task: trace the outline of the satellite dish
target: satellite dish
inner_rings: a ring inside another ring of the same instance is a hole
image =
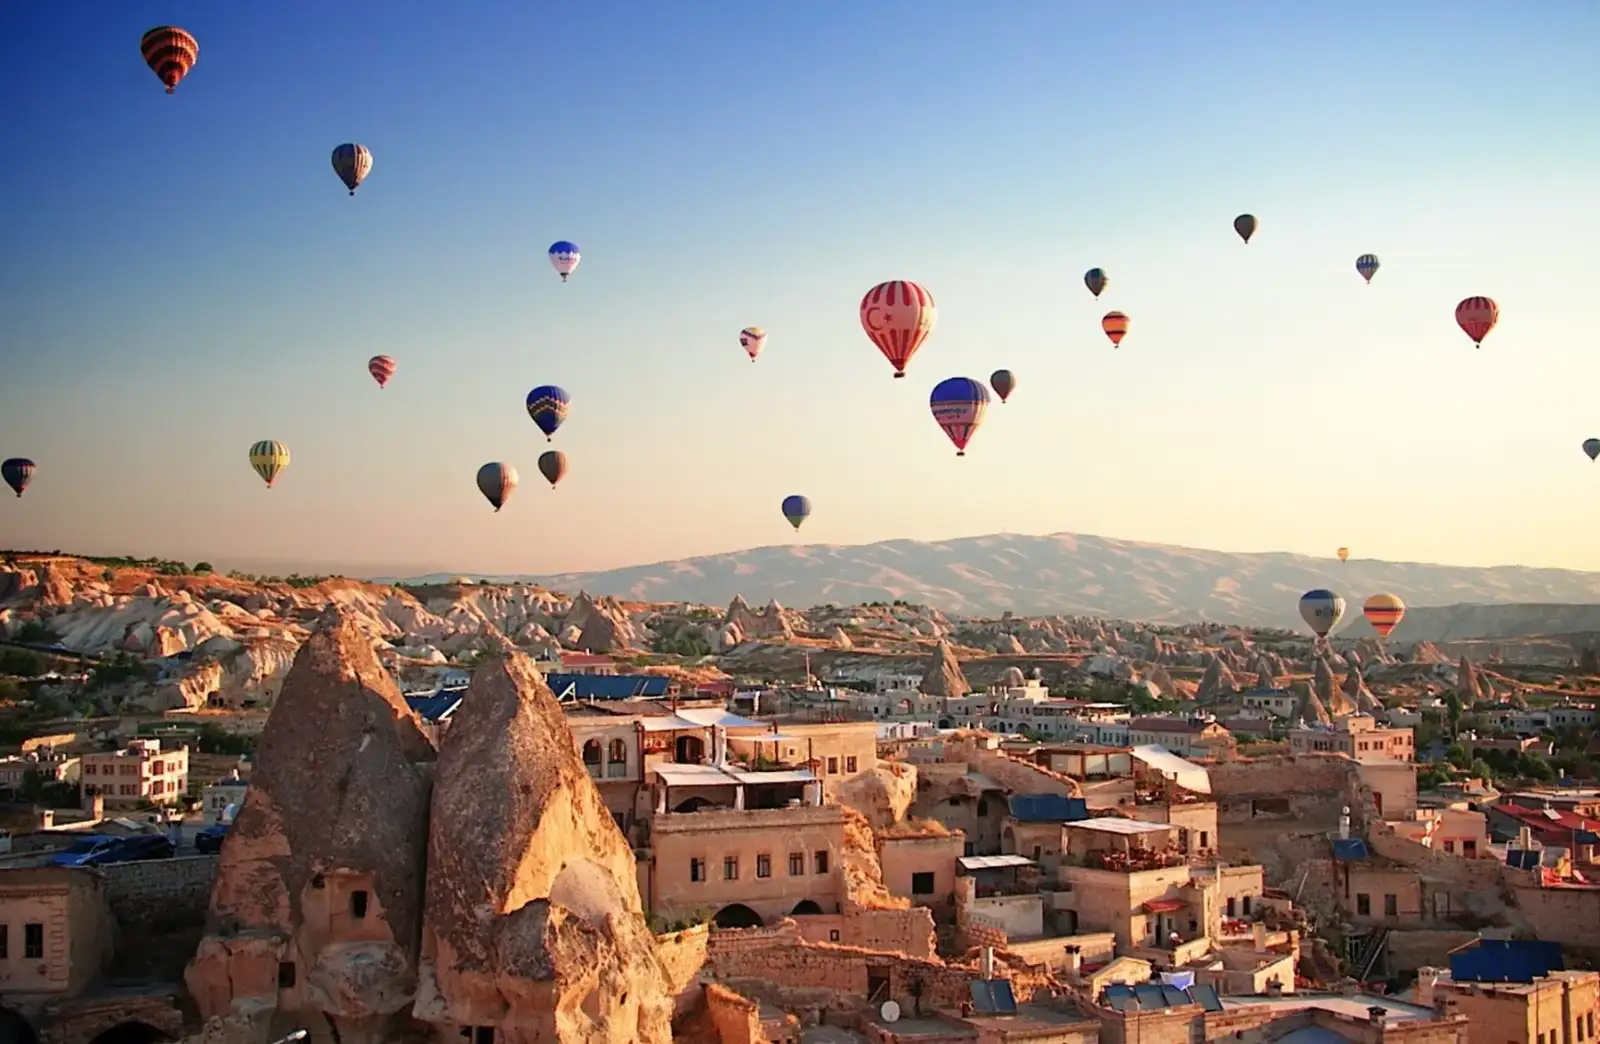
[[[898,1021],[901,1016],[901,1007],[895,1000],[888,1000],[881,1005],[880,1012],[883,1021],[887,1023],[893,1023]]]

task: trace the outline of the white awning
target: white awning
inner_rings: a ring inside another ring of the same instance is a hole
[[[653,770],[664,785],[671,786],[727,786],[736,785],[739,781],[718,768],[708,765],[662,763],[654,766]]]
[[[641,717],[640,722],[642,728],[646,733],[700,729],[702,726],[686,720],[674,714],[666,715],[651,715]]]
[[[1182,758],[1157,745],[1146,745],[1131,748],[1132,757],[1172,779],[1179,785],[1192,792],[1210,794],[1211,788],[1206,769]]]
[[[730,742],[747,743],[774,742],[782,742],[797,743],[804,742],[804,737],[800,737],[789,734],[768,732],[760,734],[747,734],[732,735],[728,737]]]
[[[728,729],[771,729],[770,723],[749,719],[720,708],[684,708],[677,711],[677,716],[699,727],[719,726]]]
[[[957,861],[963,870],[984,870],[1031,866],[1035,865],[1033,860],[1020,855],[1008,854],[1004,855],[974,856],[960,857]]]
[[[790,770],[762,772],[758,771],[746,771],[729,768],[726,773],[739,782],[750,785],[811,783],[816,781],[815,775],[810,770]]]
[[[1168,831],[1174,829],[1172,825],[1164,823],[1156,823],[1106,816],[1064,823],[1065,828],[1071,830],[1086,830],[1127,835],[1133,835]]]

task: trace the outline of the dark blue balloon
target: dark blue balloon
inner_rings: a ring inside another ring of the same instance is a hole
[[[781,508],[783,516],[798,530],[811,511],[811,504],[808,498],[802,495],[790,495],[783,500]]]
[[[4,461],[0,466],[0,478],[15,491],[17,496],[21,497],[29,484],[35,469],[34,461],[24,458],[12,458]]]
[[[556,431],[567,416],[571,400],[567,392],[558,386],[544,385],[535,388],[528,393],[526,407],[532,420],[549,439]]]

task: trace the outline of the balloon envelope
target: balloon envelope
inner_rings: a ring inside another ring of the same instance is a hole
[[[958,456],[962,456],[969,441],[981,424],[989,401],[988,391],[982,383],[971,378],[955,377],[940,382],[934,389],[930,397],[930,408],[934,418],[956,447]]]
[[[1600,456],[1600,438],[1591,438],[1585,440],[1582,445],[1583,450],[1592,461]]]
[[[918,284],[903,280],[881,283],[865,295],[860,306],[860,320],[867,335],[894,367],[896,378],[904,378],[906,365],[932,332],[936,321],[936,306],[930,292]]]
[[[1233,225],[1236,232],[1247,245],[1259,225],[1256,216],[1249,214],[1242,214],[1235,218]]]
[[[1498,307],[1492,299],[1481,296],[1465,298],[1457,306],[1455,316],[1458,324],[1474,343],[1481,346],[1483,340],[1495,326],[1498,320]]]
[[[1119,310],[1106,313],[1102,320],[1102,328],[1115,347],[1119,344],[1130,328],[1130,318]]]
[[[270,489],[273,486],[276,478],[290,463],[290,451],[284,443],[273,440],[262,440],[252,445],[249,452],[249,460],[252,467],[262,478]]]
[[[0,464],[0,475],[7,485],[11,487],[19,498],[23,495],[31,481],[35,468],[34,462],[26,458],[10,458]]]
[[[782,501],[781,509],[784,516],[797,531],[811,512],[811,504],[808,498],[802,495],[790,495]]]
[[[336,147],[332,154],[332,166],[338,176],[348,189],[351,196],[372,170],[373,158],[371,152],[364,146],[352,143],[345,143]]]
[[[1001,369],[996,371],[991,375],[990,385],[1003,403],[1007,401],[1009,396],[1016,386],[1014,375],[1009,370]]]
[[[148,30],[141,39],[141,51],[146,63],[165,85],[167,94],[173,94],[176,87],[198,61],[198,44],[195,38],[183,28],[163,26]]]
[[[1368,253],[1360,256],[1356,262],[1356,269],[1369,285],[1373,276],[1380,267],[1380,262],[1376,255]]]
[[[554,242],[549,249],[549,257],[552,265],[560,275],[563,282],[567,281],[569,276],[579,265],[581,258],[581,253],[577,244],[570,241],[563,241]]]
[[[1299,606],[1301,616],[1319,638],[1324,637],[1337,626],[1345,611],[1345,600],[1335,593],[1325,589],[1315,589],[1305,593],[1300,599]]]
[[[476,480],[479,490],[498,512],[508,500],[518,483],[517,472],[510,465],[498,462],[484,464],[477,473]]]
[[[531,418],[549,440],[568,415],[570,404],[570,397],[564,389],[550,384],[532,389],[527,396],[526,407]]]
[[[755,361],[767,342],[767,332],[761,327],[752,326],[744,329],[740,332],[739,339],[741,345],[747,353],[751,361]]]
[[[1337,549],[1336,555],[1342,563],[1348,559],[1350,552],[1348,547],[1341,547]]]
[[[378,355],[369,360],[368,368],[369,372],[381,388],[385,387],[396,371],[396,364],[394,359],[387,355]]]
[[[1098,267],[1088,269],[1084,276],[1084,282],[1094,297],[1098,298],[1108,283],[1108,277],[1105,271]]]
[[[541,473],[550,484],[553,490],[567,471],[567,456],[560,451],[550,450],[542,453],[538,460],[538,467]]]
[[[1387,638],[1405,615],[1406,608],[1402,600],[1393,594],[1379,593],[1368,598],[1363,607],[1364,616],[1381,637]]]

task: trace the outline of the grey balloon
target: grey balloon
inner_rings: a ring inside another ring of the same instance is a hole
[[[514,467],[497,461],[483,465],[478,471],[476,480],[479,490],[498,512],[509,499],[518,483],[518,476]]]

